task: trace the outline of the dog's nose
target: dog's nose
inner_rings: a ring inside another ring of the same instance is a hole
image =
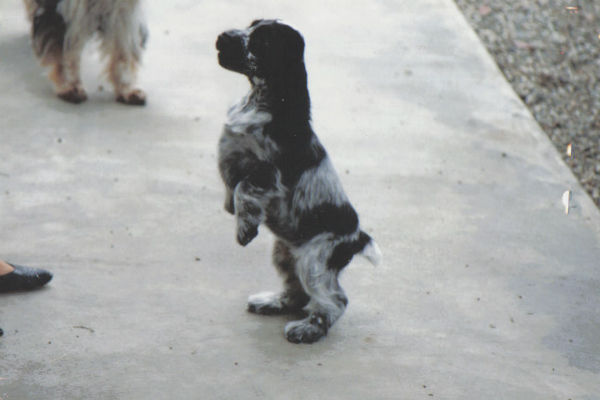
[[[218,36],[216,43],[217,50],[222,50],[227,47],[239,41],[240,41],[240,32],[236,30],[230,30],[232,31],[227,31]]]
[[[226,33],[228,32],[225,32],[218,36],[216,43],[216,49],[218,50],[222,50],[227,44],[231,42],[231,37]]]

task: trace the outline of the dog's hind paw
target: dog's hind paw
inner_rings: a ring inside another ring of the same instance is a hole
[[[293,343],[301,343],[310,344],[316,342],[322,337],[327,335],[328,327],[326,318],[324,316],[317,314],[312,314],[303,320],[293,321],[286,324],[284,332],[287,340]]]
[[[277,293],[271,292],[263,292],[251,295],[248,299],[248,312],[264,315],[280,314],[285,312],[286,308],[285,304],[281,300],[281,295]]]
[[[146,94],[141,89],[135,89],[127,93],[122,93],[117,96],[116,101],[124,104],[131,105],[146,105]]]
[[[84,89],[78,86],[73,87],[68,89],[57,93],[57,96],[63,100],[74,104],[78,104],[83,102],[87,99],[87,95]]]

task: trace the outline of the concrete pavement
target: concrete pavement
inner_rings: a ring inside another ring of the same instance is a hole
[[[114,103],[105,81],[93,45],[83,63],[88,102],[76,107],[55,98],[30,49],[24,12],[17,2],[0,2],[0,257],[13,262],[49,268],[56,276],[45,290],[0,296],[0,396],[1,400],[136,399],[600,399],[600,214],[578,184],[450,0],[321,2],[261,1],[240,2],[175,0],[167,2],[147,1],[151,35],[139,81],[150,97],[146,108],[131,108]],[[291,22],[304,34],[314,128],[328,150],[365,227],[384,251],[384,263],[378,269],[357,258],[341,278],[350,301],[347,311],[325,339],[311,346],[288,344],[282,333],[287,317],[259,317],[244,312],[247,295],[280,285],[269,256],[272,238],[265,229],[246,249],[235,244],[233,219],[222,210],[223,192],[215,161],[216,145],[227,107],[248,90],[244,78],[218,67],[214,47],[216,35],[226,29],[245,26],[255,17],[278,17]],[[573,189],[572,209],[567,217],[562,209],[561,194]]]

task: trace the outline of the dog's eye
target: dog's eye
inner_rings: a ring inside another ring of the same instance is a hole
[[[250,41],[248,45],[248,51],[256,55],[261,54],[267,51],[270,47],[270,42],[265,38],[253,37]]]

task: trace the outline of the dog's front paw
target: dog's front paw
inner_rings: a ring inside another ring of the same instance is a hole
[[[308,317],[301,320],[289,322],[285,327],[284,333],[288,341],[295,343],[301,343],[310,344],[315,342],[327,334],[328,326],[325,317],[316,314],[312,314]]]
[[[257,236],[258,232],[258,227],[259,226],[245,223],[240,223],[242,224],[238,224],[237,235],[237,240],[240,245],[245,246],[253,240]]]
[[[87,95],[85,91],[81,86],[75,86],[65,90],[57,93],[57,96],[63,100],[74,104],[78,104],[83,102],[87,99]]]
[[[124,104],[131,105],[146,105],[146,94],[140,89],[134,89],[129,92],[125,93],[121,93],[117,95],[116,101]]]

